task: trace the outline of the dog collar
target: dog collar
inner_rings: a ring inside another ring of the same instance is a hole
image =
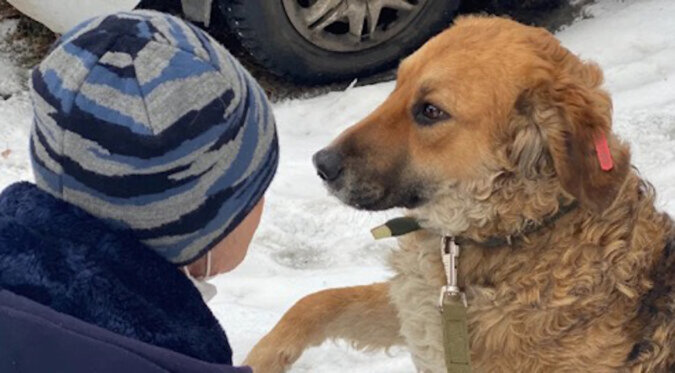
[[[565,215],[578,207],[578,202],[575,201],[567,205],[564,205],[554,214],[544,219],[540,224],[528,226],[520,232],[515,235],[501,236],[496,236],[490,237],[484,241],[478,241],[467,237],[457,236],[453,237],[455,244],[462,246],[467,245],[488,248],[493,248],[512,245],[514,241],[519,240],[544,228],[554,223]],[[412,217],[407,216],[395,218],[386,222],[386,223],[371,230],[371,233],[376,240],[392,237],[396,237],[424,229],[418,220]]]
[[[398,217],[388,221],[384,224],[372,229],[371,233],[376,240],[392,237],[396,237],[417,231],[422,229],[422,228],[418,220],[412,217]]]

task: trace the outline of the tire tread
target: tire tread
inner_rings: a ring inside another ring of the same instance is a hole
[[[283,78],[289,79],[304,83],[325,83],[338,80],[332,73],[309,76],[300,72],[275,58],[271,50],[264,46],[265,35],[259,35],[252,20],[246,17],[247,11],[244,1],[271,1],[269,0],[220,0],[218,5],[228,25],[243,47],[256,63],[267,69],[274,74]],[[394,67],[398,62],[399,58],[393,58],[375,66],[359,70],[354,76],[362,77]],[[440,18],[433,23],[425,26],[433,34],[437,33],[450,23],[456,14],[458,5],[446,19]],[[420,45],[406,45],[403,55],[410,53]],[[451,4],[451,0],[444,0]]]

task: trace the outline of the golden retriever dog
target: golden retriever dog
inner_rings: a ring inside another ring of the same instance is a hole
[[[468,301],[468,332],[474,372],[675,372],[675,254],[675,228],[670,216],[656,210],[654,189],[631,167],[629,147],[612,132],[612,102],[602,87],[602,72],[596,64],[583,61],[562,46],[550,32],[501,18],[465,16],[401,63],[395,89],[382,105],[314,156],[314,161],[329,190],[344,203],[366,211],[402,207],[425,228],[400,237],[389,261],[396,275],[386,283],[327,290],[306,296],[291,308],[269,334],[254,347],[246,361],[258,373],[282,373],[308,348],[329,339],[346,339],[356,347],[369,350],[405,344],[419,372],[445,373],[441,315],[437,307],[440,288],[446,283],[439,245],[443,236],[454,236],[464,241],[459,262],[459,283]]]

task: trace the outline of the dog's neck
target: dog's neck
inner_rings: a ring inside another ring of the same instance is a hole
[[[570,212],[576,205],[576,201],[563,192],[556,182],[541,182],[530,185],[510,185],[507,181],[497,187],[490,180],[483,183],[476,183],[472,185],[454,186],[445,193],[440,195],[435,203],[432,203],[410,212],[420,222],[423,228],[440,235],[460,237],[466,242],[474,244],[484,243],[488,246],[498,246],[502,243],[512,242],[509,237],[523,237],[538,230]],[[531,195],[522,191],[531,191]]]
[[[660,230],[654,230],[653,242],[633,242],[636,226],[643,230],[645,226],[662,227],[672,223],[665,214],[657,212],[654,206],[654,193],[650,186],[642,181],[635,172],[627,178],[615,203],[601,214],[589,210],[582,206],[568,211],[546,225],[546,220],[556,215],[563,206],[568,206],[573,200],[542,193],[546,198],[526,200],[514,196],[513,200],[503,199],[512,209],[504,208],[497,204],[489,205],[495,199],[486,199],[473,205],[458,198],[455,207],[462,206],[460,202],[466,202],[466,214],[455,211],[444,213],[432,210],[425,216],[427,225],[434,225],[441,229],[428,229],[432,232],[446,232],[441,234],[467,237],[480,242],[495,236],[503,237],[525,231],[534,222],[542,227],[510,245],[495,247],[483,247],[479,245],[470,245],[463,251],[460,268],[460,283],[467,281],[474,284],[488,284],[502,282],[508,278],[510,271],[528,264],[533,256],[552,250],[561,255],[570,250],[580,250],[584,248],[601,252],[611,249],[603,247],[609,242],[623,242],[621,251],[629,250],[646,251],[660,250],[663,246],[662,241],[666,238],[656,235]],[[639,264],[648,267],[654,264],[647,260]],[[629,267],[639,270],[636,263],[632,263]],[[447,229],[441,224],[448,224]],[[637,221],[643,222],[638,226]]]
[[[568,195],[554,182],[526,187],[536,192],[531,195],[524,193],[514,193],[508,185],[501,189],[491,191],[486,198],[475,190],[456,188],[441,199],[441,203],[431,204],[410,212],[426,230],[441,236],[453,236],[458,238],[458,243],[490,249],[505,246],[517,246],[517,241],[531,241],[548,230],[555,229],[561,219],[569,223],[582,219],[591,225],[594,220],[614,221],[630,219],[636,209],[640,206],[653,209],[653,196],[649,186],[644,183],[636,173],[632,173],[626,180],[614,204],[608,209],[601,213],[591,211]],[[576,217],[567,218],[571,215]]]
[[[480,241],[464,236],[454,236],[455,243],[461,246],[474,246],[487,249],[499,247],[516,245],[520,241],[529,240],[531,236],[554,226],[557,221],[575,210],[580,206],[577,200],[567,204],[566,205],[561,197],[559,208],[557,212],[544,218],[540,222],[528,221],[531,223],[515,233],[504,236],[492,236]]]

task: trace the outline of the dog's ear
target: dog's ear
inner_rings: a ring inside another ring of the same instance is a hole
[[[582,206],[599,213],[609,207],[616,198],[630,168],[630,151],[611,131],[611,100],[608,94],[599,87],[602,82],[602,72],[597,65],[583,62],[556,42],[547,45],[548,66],[546,77],[538,80],[534,86],[524,91],[516,101],[514,111],[521,120],[526,120],[516,138],[527,135],[529,150],[519,152],[518,167],[543,168],[550,162],[563,189],[577,199]]]

